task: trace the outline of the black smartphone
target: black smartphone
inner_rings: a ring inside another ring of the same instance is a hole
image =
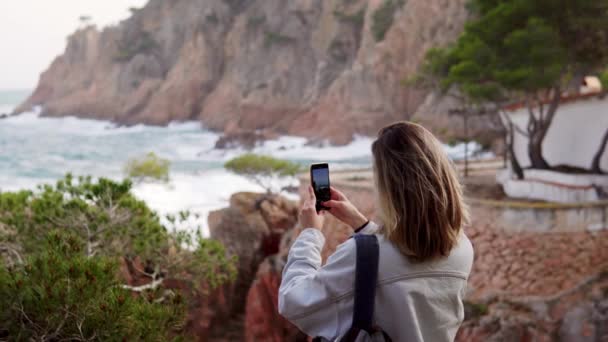
[[[329,173],[328,163],[320,163],[318,164],[312,164],[310,168],[310,176],[312,185],[316,198],[316,208],[317,212],[321,210],[330,209],[324,206],[320,203],[331,200],[330,186]]]

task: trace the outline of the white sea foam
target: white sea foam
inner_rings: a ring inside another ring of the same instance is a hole
[[[465,158],[465,155],[467,155],[472,159],[486,159],[495,157],[492,152],[484,151],[481,145],[478,142],[472,141],[466,144],[464,143],[460,143],[453,145],[444,145],[446,152],[452,159],[457,160],[461,160]]]
[[[71,117],[54,118],[41,117],[37,111],[0,120],[0,190],[7,191],[35,188],[37,184],[54,182],[68,172],[78,175],[91,175],[95,177],[106,177],[118,180],[124,177],[123,168],[128,159],[152,152],[171,161],[170,180],[169,184],[149,183],[136,184],[133,193],[162,215],[176,213],[185,209],[200,215],[198,222],[189,222],[201,226],[204,234],[208,234],[206,218],[209,211],[225,207],[231,194],[240,191],[264,191],[261,187],[245,178],[227,172],[223,167],[224,162],[246,151],[240,148],[219,150],[213,148],[219,135],[201,128],[198,122],[172,123],[166,127],[157,127],[142,125],[123,127],[104,121]],[[317,146],[307,144],[307,139],[300,137],[284,136],[277,139],[265,141],[254,148],[252,152],[266,154],[295,161],[305,165],[311,162],[322,161],[330,162],[332,169],[369,167],[371,163],[371,146],[373,139],[366,137],[357,137],[352,143],[342,146]],[[460,159],[464,152],[463,145],[445,148],[453,158]],[[274,182],[273,187],[279,189],[285,185],[297,185],[292,178],[284,183]],[[479,146],[471,142],[469,146],[470,154],[478,150]],[[9,106],[5,106],[0,109],[8,112],[13,109]]]
[[[14,106],[12,105],[8,105],[0,104],[0,115],[6,114],[10,114],[14,108]]]

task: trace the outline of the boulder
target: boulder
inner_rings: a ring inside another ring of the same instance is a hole
[[[238,193],[231,196],[229,208],[213,212],[209,216],[210,237],[223,243],[228,252],[238,256],[237,278],[227,296],[231,312],[237,313],[243,312],[248,290],[256,274],[259,265],[267,256],[275,254],[279,251],[279,245],[281,237],[287,230],[295,226],[297,219],[297,204],[280,196],[252,193]]]
[[[223,135],[216,141],[215,146],[216,149],[224,149],[240,147],[250,150],[257,146],[259,144],[266,140],[269,140],[277,137],[277,135],[269,131],[238,130],[234,131],[225,131]]]

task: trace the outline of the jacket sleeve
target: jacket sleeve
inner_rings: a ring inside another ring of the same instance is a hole
[[[350,239],[338,246],[336,250],[328,259],[325,265],[321,267],[322,260],[321,253],[325,240],[323,235],[318,229],[308,229],[303,230],[290,249],[286,266],[283,271],[283,276],[279,291],[279,312],[286,318],[310,336],[321,336],[329,339],[336,338],[339,332],[340,324],[339,319],[347,320],[346,324],[350,326],[352,316],[346,317],[338,317],[337,302],[345,296],[353,293],[356,262],[356,247],[354,239]],[[377,225],[371,221],[361,232],[367,234],[374,233],[377,229]]]

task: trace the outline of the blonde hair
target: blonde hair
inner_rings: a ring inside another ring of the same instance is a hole
[[[372,146],[375,179],[379,200],[379,210],[383,225],[380,232],[388,239],[405,255],[416,261],[424,261],[447,255],[456,243],[462,226],[468,222],[468,209],[463,200],[462,189],[455,170],[439,141],[428,130],[417,124],[406,122],[397,122],[380,130],[377,139]]]

